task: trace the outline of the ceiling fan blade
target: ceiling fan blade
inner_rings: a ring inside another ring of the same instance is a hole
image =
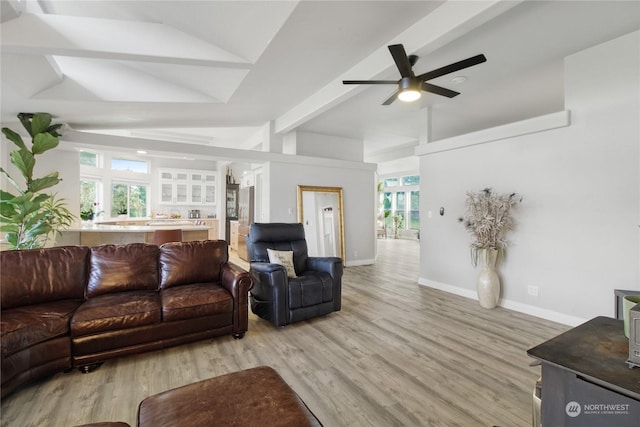
[[[395,92],[391,95],[391,96],[382,103],[382,105],[389,105],[395,101],[400,91],[399,90]]]
[[[399,81],[391,80],[343,80],[343,84],[393,84],[397,85]]]
[[[428,72],[417,76],[421,80],[426,81],[451,73],[485,62],[486,62],[486,57],[482,54],[466,59]]]
[[[414,75],[410,62],[404,48],[402,44],[398,44],[394,45],[389,45],[388,48],[400,73],[402,77],[413,77]]]
[[[450,98],[453,98],[461,93],[451,90],[438,86],[424,82],[422,82],[421,85],[422,90],[440,95]]]

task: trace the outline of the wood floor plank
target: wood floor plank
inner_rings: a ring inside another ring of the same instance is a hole
[[[501,308],[486,311],[476,301],[418,285],[419,247],[417,241],[382,239],[378,242],[378,256],[376,265],[348,267],[344,273],[342,311],[278,329],[250,313],[249,330],[243,340],[223,337],[110,361],[91,374],[62,373],[23,387],[2,401],[0,419],[2,427],[56,426],[65,427],[98,421],[125,421],[135,427],[138,403],[149,395],[204,379],[261,365],[268,365],[276,369],[327,427],[400,426],[529,426],[531,422],[531,392],[540,367],[530,367],[527,349],[569,329],[565,326]],[[234,262],[246,266],[242,260],[232,256]]]

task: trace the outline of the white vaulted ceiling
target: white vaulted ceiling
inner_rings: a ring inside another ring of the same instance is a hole
[[[253,148],[260,140],[261,127],[272,121],[279,132],[299,130],[365,140],[365,159],[416,144],[424,127],[426,106],[430,110],[432,139],[439,139],[563,109],[562,59],[567,55],[640,28],[638,1],[142,1],[112,1],[2,0],[1,19],[2,53],[2,124],[13,122],[18,111],[47,111],[72,128],[233,148]],[[342,86],[341,79],[399,78],[386,46],[393,43],[403,43],[408,52],[421,56],[414,70],[422,73],[483,52],[488,62],[452,75],[442,77],[432,82],[462,93],[453,100],[430,94],[417,103],[380,105],[394,90],[393,86]],[[457,86],[450,80],[462,74],[467,80]]]

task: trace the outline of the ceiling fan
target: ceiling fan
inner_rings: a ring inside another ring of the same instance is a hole
[[[397,44],[393,45],[389,45],[388,48],[396,64],[401,76],[401,80],[343,80],[343,84],[377,84],[381,85],[392,84],[397,85],[398,89],[394,94],[384,101],[382,105],[390,105],[396,98],[408,102],[416,100],[421,97],[421,91],[429,92],[451,98],[460,94],[458,92],[428,83],[426,81],[466,68],[485,62],[486,58],[483,54],[477,55],[466,59],[416,76],[412,69],[419,57],[415,55],[407,55],[402,44]]]

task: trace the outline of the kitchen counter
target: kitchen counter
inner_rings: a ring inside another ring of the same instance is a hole
[[[209,231],[212,227],[204,225],[184,224],[169,223],[163,224],[152,223],[151,225],[121,225],[99,224],[84,224],[78,228],[71,228],[66,231],[92,232],[111,233],[127,233],[154,232],[155,230],[178,229],[182,229],[183,231],[204,230]]]
[[[149,222],[153,225],[116,225],[96,223],[83,224],[78,227],[71,228],[63,232],[56,241],[56,245],[79,245],[94,246],[102,244],[122,244],[142,242],[151,244],[155,230],[179,229],[183,230],[183,241],[192,241],[217,239],[217,220],[207,220],[204,226],[201,219],[196,225],[194,220],[177,222]]]

